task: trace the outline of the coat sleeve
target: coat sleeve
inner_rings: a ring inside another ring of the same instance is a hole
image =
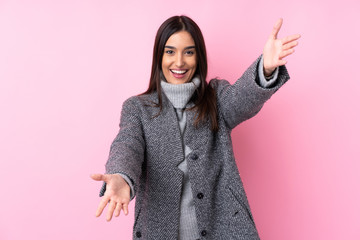
[[[229,128],[232,129],[242,122],[256,115],[260,110],[264,104],[290,77],[285,66],[280,66],[276,81],[268,88],[260,86],[259,71],[258,69],[262,54],[244,73],[232,86],[227,80],[214,79],[209,82],[215,89],[217,97],[218,112],[224,120]]]
[[[130,180],[133,185],[133,193],[131,197],[132,199],[136,194],[137,188],[139,183],[139,179],[142,169],[142,165],[144,158],[145,144],[139,107],[136,105],[142,103],[135,98],[137,97],[132,97],[125,101],[123,104],[121,113],[120,128],[119,132],[112,143],[108,160],[106,164],[106,174],[113,174],[120,173],[126,175]],[[102,196],[107,188],[105,182],[100,192],[100,196]]]

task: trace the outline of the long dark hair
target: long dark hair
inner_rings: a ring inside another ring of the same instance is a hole
[[[189,17],[181,15],[182,16],[174,16],[166,20],[160,27],[157,32],[154,45],[151,75],[148,89],[142,94],[149,94],[156,91],[158,93],[159,103],[154,105],[160,108],[160,113],[162,110],[162,97],[160,81],[161,81],[162,61],[165,45],[171,35],[177,32],[185,30],[191,35],[195,43],[195,47],[197,59],[197,68],[194,74],[199,76],[201,82],[192,99],[196,105],[189,110],[196,110],[197,116],[194,123],[197,127],[200,123],[205,122],[209,119],[211,123],[211,130],[215,132],[218,130],[217,112],[215,91],[206,81],[208,67],[207,64],[207,57],[204,39],[200,29],[196,23]]]

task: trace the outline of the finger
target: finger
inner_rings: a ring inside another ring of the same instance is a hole
[[[270,38],[276,39],[279,31],[282,25],[283,19],[282,18],[278,19],[278,20],[274,26],[272,32],[270,36]]]
[[[99,181],[103,181],[103,179],[104,175],[102,174],[91,174],[90,177],[94,180]]]
[[[117,203],[115,210],[115,215],[117,218],[120,214],[122,208],[122,204],[120,203],[121,202]]]
[[[283,59],[279,59],[276,64],[275,66],[278,67],[286,64],[287,62],[287,61]]]
[[[114,201],[110,201],[108,208],[107,215],[107,221],[110,221],[112,219],[113,213],[115,209],[116,205],[116,202]]]
[[[283,50],[287,50],[292,48],[298,45],[298,41],[293,41],[288,43],[284,45],[283,46]]]
[[[295,34],[293,35],[292,35],[285,37],[282,39],[281,40],[282,44],[286,44],[292,41],[299,39],[301,36],[300,34]]]
[[[92,173],[91,178],[97,181],[103,181],[107,183],[108,183],[108,182],[110,179],[110,175],[108,174],[93,174]]]
[[[109,198],[103,197],[98,207],[95,215],[97,216],[95,217],[99,217],[102,213],[104,209],[109,201]]]
[[[286,57],[291,54],[295,51],[294,49],[290,49],[285,51],[284,51],[280,53],[279,58],[281,59]]]
[[[128,203],[123,203],[122,206],[123,212],[124,210],[125,215],[128,215]]]

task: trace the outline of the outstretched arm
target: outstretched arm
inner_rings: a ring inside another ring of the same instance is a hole
[[[90,176],[95,180],[104,182],[103,186],[100,191],[100,196],[103,196],[96,213],[96,217],[100,215],[107,204],[109,203],[108,207],[107,220],[111,220],[114,212],[116,217],[120,214],[121,208],[127,216],[128,211],[128,203],[136,194],[136,190],[139,185],[139,180],[142,169],[142,165],[144,157],[145,143],[143,136],[141,120],[138,109],[137,104],[141,104],[137,99],[137,97],[132,97],[124,101],[121,114],[120,129],[111,146],[109,158],[106,164],[106,174],[95,174]]]
[[[298,39],[300,38],[300,34],[296,34],[287,36],[279,40],[277,37],[283,22],[281,17],[276,23],[273,28],[272,32],[269,37],[264,47],[263,54],[264,59],[264,63],[263,67],[264,69],[264,73],[266,77],[271,75],[276,68],[280,66],[284,65],[288,62],[284,58],[295,52],[294,47],[298,45]]]
[[[275,25],[265,45],[262,56],[257,59],[233,85],[226,81],[214,79],[211,82],[216,89],[217,93],[217,99],[219,107],[219,111],[229,128],[233,128],[242,122],[252,117],[258,113],[266,101],[290,78],[285,66],[286,62],[284,58],[294,52],[294,47],[298,44],[297,39],[301,38],[299,34],[291,35],[278,40],[277,36],[282,24],[283,19],[279,19]],[[270,79],[267,84],[264,78],[265,84],[258,84],[259,72],[262,72],[267,77],[271,76],[275,69],[279,68],[274,75],[274,79]],[[257,68],[262,68],[261,71]],[[259,65],[260,62],[263,66]]]

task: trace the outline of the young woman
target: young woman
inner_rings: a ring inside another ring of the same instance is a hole
[[[195,22],[186,16],[175,16],[166,20],[159,28],[155,41],[151,76],[148,90],[140,95],[131,97],[123,103],[119,132],[112,144],[109,158],[106,165],[106,174],[93,174],[92,179],[105,182],[100,194],[103,197],[95,215],[99,217],[107,204],[107,220],[110,221],[114,213],[118,217],[122,209],[127,216],[129,201],[136,196],[135,217],[133,232],[133,239],[179,239],[183,240],[208,239],[259,239],[259,238],[233,154],[231,135],[232,129],[242,122],[254,116],[264,104],[289,78],[283,58],[293,53],[300,35],[293,35],[280,39],[276,38],[282,24],[282,18],[277,22],[265,46],[262,54],[233,85],[224,80],[214,79],[207,83],[207,61],[205,45],[201,31]]]

